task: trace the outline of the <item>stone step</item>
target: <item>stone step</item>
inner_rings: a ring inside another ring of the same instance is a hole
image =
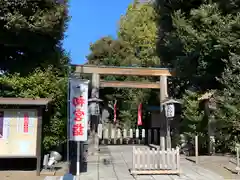
[[[40,173],[40,175],[54,176],[56,172],[56,170],[50,170],[42,169]]]

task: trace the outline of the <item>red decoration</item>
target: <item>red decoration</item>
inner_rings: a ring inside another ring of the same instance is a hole
[[[78,96],[80,97],[74,97],[72,101],[72,102],[75,107],[81,105],[79,106],[83,106],[85,103],[85,98],[84,100],[83,96]]]
[[[116,101],[114,104],[114,123],[116,123],[116,116],[117,118],[116,112],[117,108],[116,105]]]
[[[82,124],[81,123],[79,124],[74,124],[73,127],[73,132],[72,130],[73,136],[82,136],[83,134],[83,128],[84,128]]]
[[[24,116],[24,131],[23,129],[24,133],[28,133],[29,119],[28,113],[25,113]]]
[[[75,117],[74,120],[75,121],[82,121],[82,120],[84,117],[84,112],[80,109],[76,109],[74,112]]]
[[[140,103],[138,107],[138,118],[137,125],[140,126],[142,125],[142,104]]]

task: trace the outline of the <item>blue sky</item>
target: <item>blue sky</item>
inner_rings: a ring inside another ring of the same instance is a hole
[[[71,58],[73,64],[82,64],[86,61],[86,57],[89,53],[89,46],[91,42],[94,42],[102,37],[107,35],[116,36],[116,34],[120,17],[126,12],[128,6],[133,0],[70,0],[70,8],[69,12],[71,17],[66,34],[66,37],[63,43],[66,50],[70,52]]]

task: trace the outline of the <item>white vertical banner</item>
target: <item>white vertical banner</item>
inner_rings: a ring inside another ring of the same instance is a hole
[[[69,101],[70,110],[69,123],[70,127],[69,132],[69,136],[71,141],[85,141],[87,140],[88,120],[88,90],[89,80],[78,79],[76,78],[71,78],[69,87],[70,89],[70,103]]]

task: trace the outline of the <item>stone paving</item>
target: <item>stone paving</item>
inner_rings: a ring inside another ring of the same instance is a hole
[[[211,171],[207,170],[202,167],[198,166],[182,157],[181,160],[181,171],[182,173],[180,177],[171,175],[156,175],[150,176],[148,175],[144,176],[140,175],[134,178],[134,177],[130,175],[129,170],[132,166],[132,145],[122,145],[120,146],[100,146],[100,152],[95,155],[90,155],[88,158],[88,170],[86,173],[82,173],[79,178],[73,178],[70,180],[224,180],[224,178]],[[63,178],[54,176],[50,177],[36,177],[35,172],[17,172],[5,171],[0,173],[0,180],[19,180],[17,179],[32,180],[63,180]]]
[[[83,180],[135,180],[133,179],[142,180],[224,180],[224,178],[212,172],[201,167],[197,166],[193,163],[188,161],[184,158],[181,158],[181,176],[167,175],[145,175],[147,176],[140,175],[134,178],[134,177],[130,175],[129,170],[132,165],[132,146],[101,146],[100,151],[97,155],[89,156],[88,159],[89,160],[88,167],[88,172],[81,174],[80,179]]]

